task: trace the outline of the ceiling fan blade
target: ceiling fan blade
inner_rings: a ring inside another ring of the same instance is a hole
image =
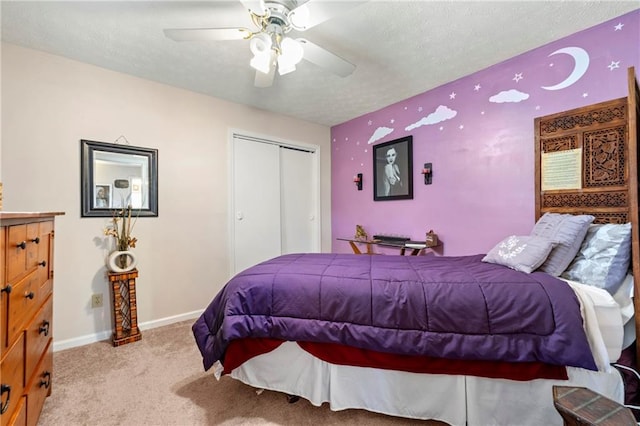
[[[251,31],[245,28],[203,28],[201,29],[164,29],[165,36],[175,41],[205,41],[228,40],[239,40],[249,38],[251,34]]]
[[[244,7],[246,9],[260,16],[264,15],[266,11],[266,6],[265,8],[264,0],[240,0],[240,1]]]
[[[350,9],[354,7],[367,2],[369,0],[345,1],[322,1],[298,0],[298,7],[297,7],[291,11],[291,17],[294,24],[294,28],[299,31],[303,31],[313,27],[329,19],[337,16],[348,11]],[[305,24],[299,25],[295,18],[296,12],[304,8],[308,9],[302,13],[309,16],[308,17]]]
[[[298,41],[302,44],[304,52],[304,59],[328,70],[341,77],[345,77],[353,73],[356,67],[355,65],[345,60],[323,48],[303,38],[299,38]]]

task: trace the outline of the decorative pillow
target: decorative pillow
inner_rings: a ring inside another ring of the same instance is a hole
[[[530,236],[513,236],[507,237],[490,250],[488,254],[481,260],[484,262],[498,264],[526,273],[530,273],[537,268],[544,262],[554,246],[554,243],[547,239],[542,237]]]
[[[596,224],[589,227],[585,238],[577,255],[565,272],[561,276],[585,284],[602,288],[613,294],[617,291],[625,278],[629,267],[631,254],[631,223],[625,224]]]
[[[567,268],[574,258],[579,250],[587,232],[589,226],[594,219],[594,216],[588,215],[577,215],[553,213],[546,213],[538,220],[533,229],[531,235],[546,238],[557,244],[551,252],[545,262],[541,265],[539,269],[554,276],[558,276]]]

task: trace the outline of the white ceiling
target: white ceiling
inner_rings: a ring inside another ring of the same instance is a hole
[[[640,8],[640,1],[390,1],[370,0],[362,3],[303,33],[304,37],[357,65],[355,72],[346,78],[339,77],[304,60],[292,74],[277,77],[271,88],[254,88],[254,72],[248,65],[251,55],[247,41],[174,42],[163,35],[163,28],[252,27],[240,1],[66,1],[1,1],[2,41],[47,52],[151,80],[329,126],[335,125],[421,93],[555,40]]]

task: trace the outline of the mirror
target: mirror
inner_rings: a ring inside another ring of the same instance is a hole
[[[158,217],[157,158],[157,149],[144,148],[131,146],[85,140],[81,140],[81,193],[82,217],[112,217],[114,211],[130,205],[137,212],[139,217]]]

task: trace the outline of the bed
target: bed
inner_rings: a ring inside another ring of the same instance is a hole
[[[465,256],[377,256],[337,254],[288,254],[251,267],[230,280],[192,327],[206,370],[212,369],[217,377],[226,374],[257,388],[274,390],[305,398],[317,406],[327,401],[333,410],[357,408],[401,417],[438,420],[454,425],[563,424],[553,405],[551,388],[555,384],[587,387],[621,403],[626,389],[619,371],[611,366],[636,338],[639,319],[631,297],[639,292],[632,279],[640,276],[638,221],[637,127],[638,91],[634,70],[629,69],[629,97],[536,119],[536,223],[530,235],[507,236],[485,255]],[[545,180],[554,166],[554,153],[576,152],[582,163],[580,189],[550,187]],[[597,254],[608,253],[605,269]]]

